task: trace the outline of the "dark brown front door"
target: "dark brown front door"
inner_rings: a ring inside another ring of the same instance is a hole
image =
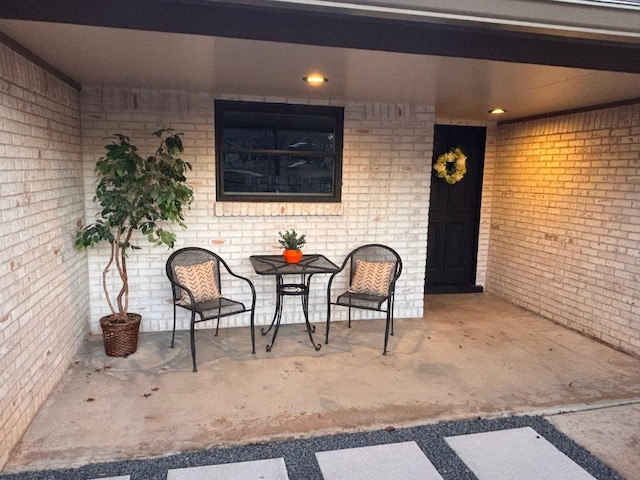
[[[443,125],[436,125],[434,135],[434,148],[433,163],[443,153],[457,147],[467,156],[466,164],[467,172],[460,181],[452,185],[448,184],[432,170],[427,249],[425,293],[456,293],[482,291],[482,287],[475,285],[481,194],[486,129],[482,127],[474,127]]]

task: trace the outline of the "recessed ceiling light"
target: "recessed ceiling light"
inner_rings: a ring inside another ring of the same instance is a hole
[[[325,83],[328,82],[328,78],[320,74],[313,74],[303,77],[303,80],[308,83],[312,85],[320,85]]]
[[[488,111],[492,114],[495,115],[500,115],[506,113],[506,110],[498,107]]]

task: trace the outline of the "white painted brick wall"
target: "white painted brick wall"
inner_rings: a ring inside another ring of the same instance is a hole
[[[0,470],[6,461],[8,453],[24,432],[37,411],[68,367],[88,332],[88,290],[86,286],[86,256],[77,252],[73,245],[76,222],[83,217],[84,203],[83,176],[80,152],[79,97],[77,92],[0,43],[0,151],[0,228],[0,277],[3,281],[0,308]]]
[[[498,130],[498,152],[491,223],[491,235],[488,268],[488,290],[561,324],[635,355],[640,355],[640,104],[636,104],[501,126]]]
[[[83,159],[87,187],[86,202],[89,222],[97,210],[91,201],[94,182],[93,166],[104,151],[104,137],[119,131],[129,135],[134,142],[151,150],[157,146],[149,133],[166,125],[184,132],[185,159],[193,164],[193,172],[187,177],[195,190],[195,200],[186,216],[187,230],[178,230],[178,246],[201,246],[221,254],[237,273],[250,278],[255,283],[257,294],[256,324],[263,325],[270,323],[274,310],[274,278],[256,276],[250,264],[248,255],[279,253],[278,231],[294,228],[308,236],[307,253],[320,252],[339,263],[351,249],[365,243],[376,242],[388,244],[399,252],[404,261],[404,270],[397,289],[396,317],[418,317],[422,316],[431,154],[434,116],[432,107],[406,105],[331,103],[345,106],[345,130],[342,203],[337,204],[273,203],[215,203],[213,96],[171,91],[86,87],[82,94]],[[131,279],[131,310],[143,314],[143,331],[159,331],[171,329],[170,286],[164,272],[164,264],[170,252],[164,248],[148,246],[142,241],[143,249],[131,255],[128,265]],[[100,287],[100,277],[107,251],[103,249],[89,251],[89,269],[91,296],[91,331],[99,332],[98,319],[108,311]],[[310,310],[313,321],[324,321],[327,276],[318,275],[313,279]],[[284,323],[295,323],[303,321],[297,298],[286,298]],[[230,99],[309,103],[304,100],[225,96]],[[236,316],[224,322],[226,326],[248,325],[248,317]],[[188,329],[188,315],[181,311],[179,328]],[[338,318],[345,318],[339,309]]]

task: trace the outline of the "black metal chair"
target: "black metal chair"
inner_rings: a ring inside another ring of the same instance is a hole
[[[254,321],[256,294],[253,283],[248,279],[234,273],[220,256],[203,248],[195,247],[186,247],[178,250],[171,254],[166,263],[166,273],[172,285],[173,299],[173,330],[170,348],[174,347],[176,324],[176,306],[189,310],[191,314],[190,334],[193,371],[196,372],[195,325],[200,322],[217,319],[215,336],[217,336],[220,322],[220,318],[243,313],[250,312],[250,320],[252,351],[255,355],[255,340]],[[252,299],[251,303],[248,307],[243,303],[222,296],[221,279],[230,275],[247,283],[251,291]],[[196,320],[196,313],[200,319]]]
[[[328,344],[332,305],[349,307],[348,325],[351,329],[351,308],[377,311],[386,313],[386,323],[383,355],[386,355],[389,334],[393,335],[393,313],[396,282],[402,271],[402,261],[397,252],[387,246],[379,244],[368,244],[357,248],[347,255],[339,270],[329,278],[327,290],[327,318],[325,344]],[[332,301],[331,289],[334,279],[343,272],[348,272],[349,285],[346,291],[337,296],[336,300]]]

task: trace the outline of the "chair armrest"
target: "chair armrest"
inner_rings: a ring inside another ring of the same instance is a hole
[[[172,278],[169,279],[172,285],[172,292],[173,300],[174,304],[177,304],[186,308],[195,308],[196,303],[195,298],[191,290],[184,286],[183,286]],[[189,306],[178,303],[181,299],[179,298],[181,297],[176,295],[176,287],[177,287],[185,291],[189,296],[191,305]]]
[[[337,271],[331,274],[328,281],[327,288],[327,296],[329,301],[331,297],[330,295],[332,285],[335,278],[335,277],[344,272],[347,265],[350,259],[347,257]]]
[[[389,285],[389,296],[395,292],[395,285],[400,276],[401,275],[403,266],[401,261],[399,261],[397,265],[397,271],[393,278],[392,279]]]
[[[251,311],[254,307],[256,302],[256,293],[255,288],[253,282],[249,279],[233,272],[226,262],[220,257],[219,261],[221,265],[223,265],[228,274],[234,277],[247,283],[249,286],[252,293],[252,298]]]

